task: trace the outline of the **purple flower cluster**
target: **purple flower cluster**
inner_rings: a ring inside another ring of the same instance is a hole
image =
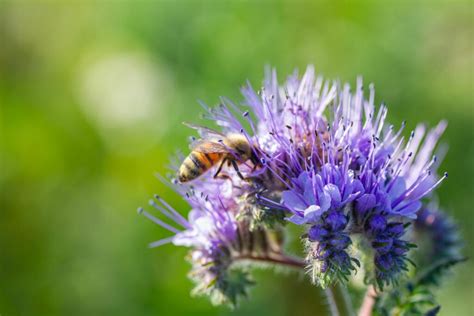
[[[374,86],[370,85],[366,97],[361,79],[357,80],[356,89],[351,91],[350,85],[327,81],[315,76],[313,67],[309,67],[301,78],[295,72],[282,86],[278,82],[275,71],[268,72],[262,89],[255,91],[249,83],[242,90],[245,99],[241,107],[224,98],[219,106],[212,108],[205,106],[205,118],[217,124],[223,134],[242,134],[251,146],[253,160],[239,163],[239,172],[245,176],[243,180],[232,170],[226,170],[226,180],[215,179],[207,174],[190,184],[178,184],[177,189],[188,201],[192,209],[188,222],[161,200],[164,206],[151,204],[186,229],[181,232],[144,212],[145,215],[176,235],[169,239],[157,242],[156,245],[169,241],[192,248],[192,261],[199,271],[211,264],[220,268],[203,270],[207,272],[200,278],[203,288],[220,278],[220,271],[227,271],[249,246],[242,243],[242,235],[254,231],[264,232],[273,225],[266,225],[265,220],[277,214],[284,214],[287,223],[305,227],[306,264],[314,282],[324,287],[336,281],[346,281],[359,266],[358,254],[362,253],[369,261],[362,261],[366,273],[381,290],[385,285],[396,283],[402,272],[406,271],[409,251],[414,245],[403,239],[409,225],[415,220],[424,202],[447,176],[437,177],[436,172],[444,151],[441,147],[434,156],[438,140],[447,125],[444,121],[428,132],[423,124],[418,125],[406,140],[403,134],[405,122],[398,129],[386,122],[388,111],[384,103],[376,110]],[[241,216],[247,210],[253,210],[245,214],[258,214],[259,220],[249,224],[247,216]],[[198,197],[188,191],[195,188],[204,193]]]
[[[250,229],[250,223],[245,220],[237,220],[240,211],[248,207],[239,201],[243,188],[235,187],[232,181],[218,179],[213,181],[204,181],[199,184],[199,191],[193,187],[189,187],[173,184],[173,188],[187,201],[191,209],[187,220],[162,198],[157,195],[149,203],[154,209],[172,221],[174,226],[141,208],[137,212],[146,217],[156,224],[173,234],[173,236],[150,243],[151,249],[169,243],[190,248],[188,259],[192,265],[192,269],[189,275],[196,285],[193,291],[194,295],[208,295],[213,303],[217,305],[225,303],[233,306],[237,305],[239,298],[247,295],[248,288],[254,284],[247,269],[247,262],[282,262],[290,266],[299,266],[299,261],[286,257],[282,250],[282,240],[279,231],[258,229]]]
[[[213,302],[217,304],[228,301],[234,305],[239,294],[245,295],[245,286],[252,284],[244,273],[240,273],[240,284],[229,284],[229,268],[232,262],[232,256],[240,251],[239,226],[235,218],[235,210],[236,204],[233,197],[231,184],[227,182],[206,185],[201,187],[202,191],[198,192],[192,190],[184,192],[182,188],[176,187],[177,191],[183,194],[191,208],[188,221],[183,217],[171,206],[159,196],[155,196],[155,200],[150,200],[150,205],[165,216],[172,220],[176,224],[182,227],[181,231],[139,207],[138,212],[151,220],[155,223],[174,234],[173,236],[151,243],[149,247],[156,247],[170,242],[177,246],[190,247],[189,260],[194,267],[189,276],[196,282],[195,294],[206,294],[212,297]],[[238,291],[234,291],[233,287],[240,287]]]
[[[336,214],[349,218],[349,223],[345,227],[344,236],[362,232],[371,243],[374,251],[375,281],[380,285],[395,280],[400,272],[407,269],[406,262],[410,244],[400,238],[406,232],[403,224],[414,220],[422,204],[422,199],[433,191],[447,175],[437,179],[436,175],[437,159],[432,153],[446,125],[443,121],[434,129],[426,134],[424,125],[419,125],[406,141],[401,135],[405,124],[396,132],[392,125],[386,125],[387,109],[383,104],[377,112],[374,105],[374,91],[371,85],[369,99],[363,97],[362,81],[358,81],[355,94],[351,94],[347,85],[340,89],[337,84],[329,88],[328,84],[321,89],[321,81],[315,78],[310,67],[299,83],[289,79],[286,85],[272,92],[280,93],[280,97],[270,98],[282,101],[275,107],[289,113],[285,120],[285,128],[275,129],[271,131],[272,141],[280,151],[274,152],[272,158],[265,158],[265,165],[287,185],[280,202],[292,215],[288,220],[299,225],[324,225],[322,218],[325,213]],[[321,244],[310,258],[322,261],[319,265],[321,274],[326,270],[327,259],[318,252],[321,247],[331,249],[336,253],[341,253],[340,243],[333,247],[323,241],[314,241]],[[352,267],[348,264],[340,264],[341,269],[347,273]],[[297,91],[283,98],[280,91]],[[273,203],[263,197],[263,203],[269,205]],[[351,240],[343,243],[345,251]],[[282,123],[274,123],[275,128]]]

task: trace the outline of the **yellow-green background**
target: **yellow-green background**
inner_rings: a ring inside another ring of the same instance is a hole
[[[390,107],[389,120],[396,123],[406,119],[410,129],[420,120],[433,125],[445,117],[450,123],[443,140],[449,143],[450,149],[441,169],[449,171],[451,177],[438,189],[442,205],[457,218],[466,241],[466,255],[472,256],[474,152],[473,139],[473,2],[453,1],[400,1],[346,2],[308,5],[298,1],[286,4],[267,2],[101,2],[0,2],[0,144],[1,160],[0,187],[0,315],[228,315],[227,308],[213,308],[206,299],[193,299],[188,295],[193,284],[185,277],[189,267],[183,258],[187,250],[170,246],[149,250],[146,243],[167,236],[166,232],[135,214],[136,206],[145,205],[153,193],[160,193],[185,214],[187,207],[154,177],[154,172],[166,173],[169,156],[177,149],[185,150],[189,130],[181,126],[180,121],[198,121],[199,99],[214,105],[222,95],[241,101],[239,88],[248,78],[256,87],[262,82],[264,65],[274,65],[282,78],[296,67],[302,70],[310,62],[327,77],[355,82],[356,75],[363,75],[366,82],[375,82],[378,102],[385,101]],[[258,286],[252,291],[251,296],[233,315],[319,315],[324,307],[319,292],[295,274],[274,276],[270,270],[257,273]],[[467,315],[473,313],[473,264],[471,260],[456,272],[440,293],[441,315]]]

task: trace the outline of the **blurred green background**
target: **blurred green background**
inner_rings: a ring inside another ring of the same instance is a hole
[[[441,169],[449,171],[451,177],[438,189],[442,206],[457,218],[466,241],[466,255],[473,256],[474,113],[473,93],[474,19],[472,2],[435,2],[387,1],[310,5],[299,2],[290,4],[263,2],[195,2],[46,3],[0,2],[0,159],[0,315],[321,315],[325,303],[317,290],[295,274],[275,275],[270,271],[257,272],[258,283],[248,300],[234,313],[223,307],[215,308],[204,298],[192,299],[189,294],[192,284],[185,276],[190,267],[183,259],[187,249],[168,246],[150,250],[147,243],[166,236],[166,232],[135,214],[136,207],[145,204],[153,193],[159,192],[185,214],[187,207],[154,177],[154,172],[166,173],[169,157],[177,149],[186,150],[189,132],[179,122],[197,121],[200,110],[197,99],[214,105],[222,95],[241,102],[239,88],[248,78],[256,87],[262,82],[264,65],[276,66],[282,79],[295,68],[302,70],[311,62],[321,74],[353,83],[359,74],[376,86],[377,102],[385,101],[390,107],[389,120],[397,124],[406,118],[410,129],[420,120],[433,125],[443,118],[449,119],[449,127],[443,138],[451,147]],[[473,260],[460,267],[439,293],[443,316],[473,314],[474,281]]]

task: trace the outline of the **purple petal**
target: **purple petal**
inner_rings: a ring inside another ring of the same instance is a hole
[[[414,202],[410,202],[401,207],[397,208],[399,209],[394,210],[394,213],[398,213],[401,215],[411,218],[415,219],[416,217],[416,212],[421,208],[422,204],[420,201],[416,201]]]
[[[320,206],[316,205],[310,205],[304,212],[304,219],[308,222],[316,223],[317,222],[324,211],[322,210]]]
[[[345,204],[349,203],[358,198],[361,194],[361,192],[357,192],[358,193],[356,193],[351,194],[347,197],[348,198],[341,203]]]
[[[394,182],[391,189],[390,190],[389,194],[392,199],[394,199],[400,196],[406,189],[406,184],[404,178],[400,177],[397,177],[394,181]]]
[[[339,207],[339,206],[341,202],[341,195],[339,189],[336,185],[329,183],[331,184],[327,184],[324,188],[324,193],[325,191],[329,195],[331,199],[331,203],[333,207]]]
[[[358,180],[354,180],[353,182],[352,180],[352,192],[354,193],[361,192],[359,193],[364,193],[365,191],[363,184]]]
[[[282,194],[282,203],[286,206],[291,209],[299,210],[303,210],[307,207],[300,196],[298,196],[296,192],[290,191],[284,191]]]
[[[314,193],[314,189],[311,180],[308,180],[304,185],[304,198],[307,204],[312,205],[312,204],[316,204],[316,197]]]
[[[380,191],[380,190],[374,195],[376,196],[377,206],[376,204],[377,209],[382,211],[391,212],[392,210],[391,203],[391,199],[388,194],[387,195],[384,191]]]
[[[324,191],[319,191],[318,194],[319,206],[320,206],[322,211],[326,211],[330,208],[331,204],[331,196],[327,193]]]
[[[301,186],[304,187],[306,183],[311,182],[308,172],[302,172],[298,177],[298,181]]]
[[[355,207],[357,211],[361,213],[365,213],[366,211],[375,207],[376,203],[376,199],[374,195],[372,194],[364,194],[358,198],[355,203]]]
[[[286,218],[286,220],[297,225],[303,225],[307,223],[306,219],[296,214],[288,218]]]
[[[203,216],[204,214],[203,212],[197,209],[194,209],[190,211],[188,216],[189,220],[189,223],[192,224],[199,218]]]

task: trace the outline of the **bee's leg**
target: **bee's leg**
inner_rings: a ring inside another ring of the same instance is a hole
[[[255,172],[258,167],[260,164],[260,163],[254,152],[253,151],[250,159],[253,165],[251,172],[251,173]]]
[[[227,159],[228,158],[224,158],[220,164],[216,172],[213,177],[216,178],[217,178],[222,169],[223,166]]]
[[[246,180],[245,179],[241,173],[235,160],[231,160],[231,163],[233,167],[237,173],[237,174],[242,180]]]
[[[215,179],[219,179],[228,180],[232,181],[232,179],[229,175],[222,173],[221,173],[216,177],[215,178]]]
[[[224,172],[222,172],[215,178],[218,179],[219,179],[231,181],[232,185],[235,187],[237,186],[235,185],[233,180],[231,176],[230,176]]]

